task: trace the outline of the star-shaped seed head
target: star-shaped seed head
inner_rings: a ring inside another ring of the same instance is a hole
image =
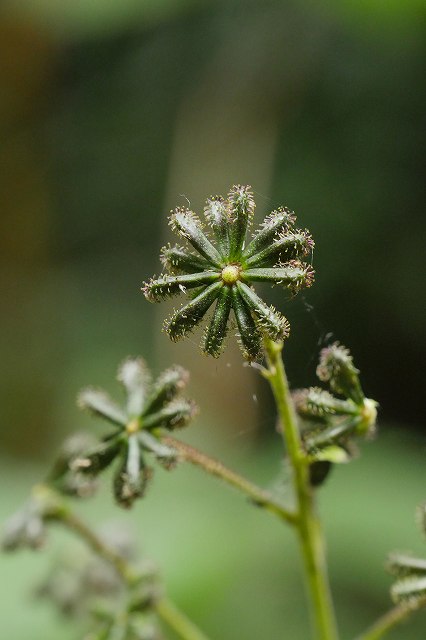
[[[253,221],[255,203],[249,186],[235,185],[230,191],[227,198],[216,196],[208,199],[204,211],[204,218],[210,230],[206,231],[202,222],[192,211],[179,207],[170,213],[170,226],[186,242],[186,246],[170,245],[163,248],[161,258],[165,273],[143,284],[144,297],[153,302],[190,291],[190,301],[175,312],[165,323],[165,330],[173,341],[180,340],[195,328],[214,304],[213,311],[202,340],[202,351],[217,358],[222,350],[228,327],[228,321],[232,310],[238,327],[239,341],[244,357],[251,361],[260,358],[263,335],[275,340],[282,340],[289,335],[289,324],[286,318],[273,307],[268,305],[258,296],[253,287],[255,282],[264,282],[284,287],[293,295],[313,282],[312,266],[301,260],[311,253],[314,244],[309,232],[294,227],[296,217],[286,207],[280,207],[267,216],[250,241],[246,243],[246,234]]]
[[[126,397],[124,406],[117,405],[104,391],[91,388],[82,390],[77,398],[79,406],[105,419],[114,426],[114,430],[105,437],[99,444],[75,458],[71,464],[74,471],[96,475],[105,469],[117,458],[118,463],[114,477],[114,492],[117,502],[124,507],[131,507],[135,499],[143,496],[148,481],[152,474],[151,468],[146,464],[145,457],[146,452],[152,453],[157,460],[167,468],[171,468],[176,461],[175,451],[161,442],[160,437],[163,429],[174,430],[186,426],[195,414],[196,408],[193,402],[181,397],[180,393],[187,383],[189,375],[182,367],[176,365],[164,371],[153,384],[144,361],[140,358],[129,358],[120,365],[117,378],[124,388]]]
[[[332,464],[348,462],[357,451],[356,440],[360,437],[370,438],[375,435],[377,414],[377,402],[364,396],[359,379],[359,372],[348,349],[336,342],[321,351],[319,364],[317,368],[317,377],[328,385],[328,390],[317,387],[296,391],[293,395],[294,404],[302,424],[304,448],[311,461],[311,471],[323,473],[324,469],[328,472]]]

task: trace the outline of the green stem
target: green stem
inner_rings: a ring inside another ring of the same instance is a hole
[[[180,458],[193,464],[201,468],[210,474],[221,479],[231,486],[235,488],[248,496],[252,502],[277,516],[288,523],[294,525],[296,521],[296,516],[285,508],[280,502],[276,500],[266,491],[260,488],[250,481],[224,466],[222,463],[208,456],[195,448],[172,437],[168,436],[162,438],[163,443],[177,451]]]
[[[102,539],[93,532],[88,525],[84,522],[66,506],[58,502],[53,518],[75,533],[100,557],[113,566],[125,584],[131,589],[138,580],[138,576],[134,572],[130,564],[113,549],[104,543]],[[163,597],[153,604],[154,608],[158,616],[183,640],[208,640],[204,633],[182,612],[170,600]]]
[[[57,520],[70,530],[77,534],[79,538],[83,540],[95,553],[113,567],[122,579],[124,583],[130,586],[134,584],[137,580],[137,576],[133,572],[128,562],[113,549],[107,546],[100,537],[95,534],[86,523],[82,521],[79,517],[67,508],[62,508],[60,514]]]
[[[281,424],[286,450],[292,466],[294,487],[297,503],[297,520],[296,525],[303,557],[307,587],[311,602],[314,626],[318,640],[337,640],[338,636],[327,573],[324,544],[319,520],[315,511],[314,496],[309,481],[309,471],[308,462],[303,449],[296,417],[282,358],[282,343],[265,338],[265,351],[268,368],[264,373],[270,384],[274,395]]]
[[[188,640],[208,640],[206,636],[195,626],[193,622],[186,617],[176,606],[173,602],[165,598],[163,598],[156,603],[156,611],[160,618],[183,639]]]
[[[426,606],[426,595],[413,604],[408,604],[403,602],[396,605],[382,616],[363,634],[357,638],[359,640],[377,640],[382,637],[394,627],[401,623],[415,611],[420,609]]]

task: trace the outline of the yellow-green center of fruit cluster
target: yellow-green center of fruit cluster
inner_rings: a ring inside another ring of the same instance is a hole
[[[228,285],[232,285],[239,280],[240,274],[240,267],[237,265],[230,264],[226,266],[222,269],[221,277],[224,283]]]

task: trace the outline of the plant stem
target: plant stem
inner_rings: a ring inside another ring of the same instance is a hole
[[[99,536],[94,533],[90,527],[68,508],[62,508],[58,520],[66,527],[78,535],[95,553],[109,564],[114,567],[117,573],[122,579],[124,583],[130,586],[137,581],[137,577],[133,572],[128,562],[119,554],[113,549],[105,544]]]
[[[113,549],[104,543],[102,539],[83,521],[65,505],[59,502],[53,518],[75,533],[100,557],[113,566],[125,584],[130,588],[138,581],[138,577],[128,562]],[[153,606],[158,616],[183,640],[208,640],[202,631],[172,602],[168,598],[161,597]]]
[[[193,622],[186,617],[176,606],[173,602],[165,598],[163,598],[156,603],[156,611],[160,618],[182,638],[186,640],[208,640],[206,636],[195,626]]]
[[[420,609],[426,606],[426,595],[420,599],[415,601],[415,604],[408,604],[403,602],[396,605],[382,616],[363,634],[357,638],[359,640],[377,640],[383,636],[394,627],[402,622],[407,618],[415,611]]]
[[[273,498],[270,494],[243,477],[226,467],[220,462],[208,456],[195,448],[172,437],[165,436],[161,439],[164,443],[177,451],[181,459],[189,462],[201,468],[210,474],[221,479],[231,486],[235,488],[248,496],[252,502],[277,516],[288,523],[294,525],[296,521],[295,514],[286,509],[281,503]]]
[[[309,482],[309,467],[302,445],[296,417],[282,358],[283,343],[265,339],[265,351],[268,368],[263,374],[268,379],[273,392],[282,428],[282,432],[288,456],[292,465],[294,487],[297,503],[297,519],[296,523],[304,564],[307,587],[311,602],[314,626],[318,640],[337,640],[338,636],[327,572],[324,544],[319,520],[315,512],[314,498],[312,489]]]

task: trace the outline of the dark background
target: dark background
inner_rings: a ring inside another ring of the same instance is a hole
[[[278,288],[264,295],[289,316],[293,332],[285,351],[289,376],[294,387],[313,383],[318,350],[334,338],[351,347],[367,394],[380,402],[381,436],[351,468],[339,470],[324,492],[324,510],[329,520],[332,575],[345,628],[354,634],[386,607],[388,578],[381,572],[385,553],[394,544],[405,549],[422,543],[412,518],[416,504],[425,497],[424,363],[426,359],[424,275],[425,255],[424,179],[422,173],[424,101],[424,4],[415,0],[384,2],[233,1],[223,2],[160,1],[32,2],[4,2],[0,14],[0,254],[2,366],[0,370],[2,516],[13,510],[66,434],[83,427],[102,431],[74,408],[74,397],[81,385],[98,384],[118,393],[113,381],[117,364],[128,354],[143,354],[156,373],[176,360],[193,372],[192,392],[202,409],[189,438],[267,483],[272,482],[280,463],[271,396],[253,371],[243,367],[233,342],[218,362],[200,356],[196,337],[175,347],[159,330],[170,305],[150,306],[139,291],[142,281],[160,270],[158,248],[171,238],[165,222],[168,209],[189,202],[199,212],[207,195],[226,192],[233,183],[251,184],[257,199],[257,220],[281,203],[297,211],[299,224],[310,229],[316,241],[313,259],[317,275],[314,287],[284,307]],[[203,495],[196,471],[177,471],[174,484],[183,488],[169,496],[167,478],[158,479],[165,486],[138,508],[133,520],[147,528],[147,551],[161,563],[170,588],[215,637],[273,637],[291,609],[290,628],[306,624],[296,564],[282,590],[285,561],[277,573],[275,559],[286,555],[275,523],[259,524],[238,498],[207,479]],[[42,639],[62,623],[33,607],[25,620],[17,613],[43,562],[29,557],[4,559],[16,586],[5,611],[10,637],[24,638],[37,618]],[[172,516],[182,523],[180,554],[165,553],[162,526]],[[203,528],[198,515],[209,495],[216,525]],[[249,601],[262,591],[265,617],[255,616]],[[361,557],[348,568],[347,547],[358,545]],[[188,562],[197,532],[206,545]],[[393,637],[419,638],[416,623]],[[236,571],[241,577],[234,589],[223,585]],[[238,535],[238,544],[229,549],[230,534]],[[23,574],[34,563],[32,582]],[[260,536],[268,535],[268,556]],[[254,525],[240,524],[253,517]]]

